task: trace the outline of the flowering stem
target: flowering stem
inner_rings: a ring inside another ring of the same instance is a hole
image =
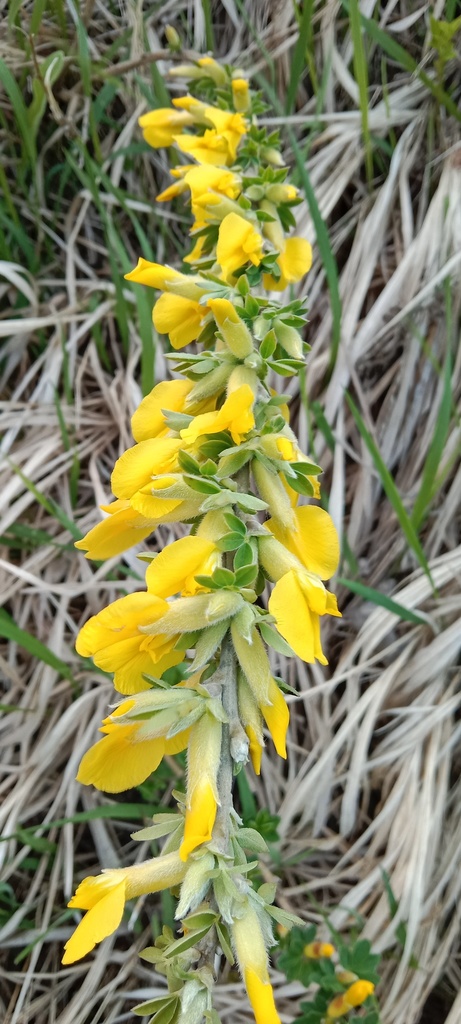
[[[224,854],[228,853],[230,834],[230,817],[232,806],[233,774],[233,760],[231,746],[236,724],[240,725],[238,715],[236,659],[229,632],[223,639],[221,650],[220,666],[218,671],[221,678],[221,697],[224,710],[228,718],[228,724],[223,725],[221,752],[221,758],[218,778],[219,804],[213,832],[213,844]]]

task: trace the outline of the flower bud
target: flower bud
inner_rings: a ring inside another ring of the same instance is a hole
[[[239,359],[243,360],[253,352],[253,341],[249,330],[244,322],[239,316],[236,309],[230,301],[226,299],[210,299],[209,304],[218,327],[226,343],[234,355]]]
[[[304,947],[303,952],[304,956],[308,959],[313,959],[315,960],[323,958],[329,958],[335,953],[335,947],[330,943],[324,943],[317,941],[308,944]]]
[[[182,46],[181,40],[179,34],[173,26],[169,24],[165,26],[165,34],[168,44],[169,48],[174,52],[180,50]]]
[[[242,78],[234,78],[231,83],[232,89],[233,101],[235,110],[242,113],[248,111],[250,107],[250,96],[248,82]]]

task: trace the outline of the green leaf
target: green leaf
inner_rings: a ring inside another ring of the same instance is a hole
[[[240,533],[230,533],[225,535],[216,543],[217,549],[223,552],[238,550],[244,541],[244,536]]]
[[[253,583],[258,575],[258,566],[255,564],[250,564],[242,567],[236,570],[235,577],[235,584],[237,587],[244,588],[250,587]]]
[[[231,531],[240,534],[244,537],[247,531],[246,524],[240,519],[232,513],[225,513],[224,518]]]
[[[394,600],[381,592],[367,586],[358,581],[353,581],[341,577],[337,579],[337,583],[346,587],[351,591],[364,599],[384,608],[397,616],[402,620],[417,624],[428,625],[428,620],[426,616],[419,615]]]
[[[232,950],[230,935],[227,926],[222,921],[216,923],[216,929],[220,946],[224,955],[230,964],[233,965],[235,961]]]
[[[376,970],[376,968],[380,961],[380,956],[371,952],[371,945],[369,941],[365,939],[360,939],[352,945],[350,947],[341,941],[338,944],[338,951],[341,965],[345,969],[357,974],[359,978],[372,982],[375,986],[379,983],[380,977]]]
[[[294,652],[290,646],[278,632],[269,624],[261,620],[258,625],[261,635],[266,644],[284,656],[291,657],[295,656]]]
[[[4,61],[0,59],[0,82],[8,96],[11,103],[18,128],[22,139],[23,155],[28,157],[28,161],[32,168],[35,168],[37,161],[37,157],[35,145],[28,121],[27,110],[19,88],[15,79]]]
[[[173,997],[169,995],[164,997],[159,997],[151,999],[132,1007],[132,1012],[140,1016],[146,1016],[153,1013],[157,1013],[158,1011],[171,1006],[172,1002],[175,1004],[177,1003],[177,997]]]
[[[239,548],[234,557],[234,570],[240,569],[253,563],[254,559],[254,553],[252,545],[245,541]]]
[[[246,512],[255,512],[267,509],[267,503],[251,495],[239,493],[235,495],[235,503]]]
[[[437,473],[444,450],[449,431],[452,406],[452,385],[451,381],[452,369],[451,353],[447,351],[444,369],[444,376],[443,391],[436,421],[434,432],[426,457],[423,470],[421,485],[411,515],[411,521],[415,529],[418,530],[426,518],[427,512],[434,496]]]
[[[204,927],[187,933],[188,934],[176,940],[168,946],[164,953],[165,959],[170,959],[179,955],[194,946],[207,934],[210,929],[211,925],[208,924]]]
[[[68,679],[71,683],[75,684],[74,677],[70,668],[67,664],[55,655],[48,647],[27,631],[17,626],[13,620],[4,609],[0,609],[0,635],[13,642],[25,650],[36,659],[46,664],[57,672],[62,677]]]
[[[191,489],[200,493],[208,494],[210,495],[219,493],[221,489],[219,483],[210,479],[184,474],[184,480]]]
[[[346,392],[346,399],[360,434],[364,441],[371,455],[387,497],[397,516],[400,526],[409,545],[414,552],[420,564],[434,589],[434,585],[427,560],[411,520],[406,511],[392,476],[384,461],[374,440],[366,427],[362,418],[350,395]]]
[[[353,63],[355,78],[358,85],[363,137],[365,149],[365,158],[367,178],[370,184],[373,176],[373,155],[369,125],[368,112],[369,108],[368,89],[368,64],[363,43],[359,4],[357,0],[349,0],[350,27],[353,50]]]

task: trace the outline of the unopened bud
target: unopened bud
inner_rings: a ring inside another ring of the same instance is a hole
[[[306,958],[315,960],[323,958],[329,958],[335,953],[335,947],[330,943],[324,943],[317,941],[308,944],[303,948],[303,953]]]
[[[280,320],[275,320],[273,326],[277,340],[291,358],[300,359],[303,357],[303,341],[298,331],[294,328],[284,323]]]
[[[165,30],[165,34],[168,44],[169,48],[174,52],[181,50],[182,46],[181,40],[179,35],[176,29],[171,25],[166,25]]]
[[[298,191],[294,185],[279,183],[277,184],[272,184],[265,188],[265,192],[266,198],[271,202],[276,204],[285,203],[298,197]]]
[[[273,166],[281,167],[285,167],[285,162],[282,157],[281,153],[273,147],[262,147],[261,151],[261,155],[262,159]]]
[[[236,78],[231,81],[234,107],[237,112],[243,113],[248,111],[250,107],[250,98],[248,82],[242,78]]]
[[[239,359],[243,360],[252,353],[254,348],[252,338],[249,330],[244,322],[239,316],[236,309],[230,301],[226,299],[211,299],[208,304],[212,311],[216,322],[221,333],[226,343],[234,355]]]

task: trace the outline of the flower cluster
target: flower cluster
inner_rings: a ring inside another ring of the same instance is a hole
[[[270,371],[286,377],[302,368],[307,347],[301,336],[306,310],[299,299],[283,304],[275,294],[303,277],[312,264],[310,243],[290,234],[298,192],[287,178],[274,133],[270,135],[255,122],[261,102],[241,74],[204,58],[175,72],[189,78],[191,93],[173,100],[173,108],[152,111],[139,119],[144,138],[153,148],[173,146],[192,163],[181,163],[172,171],[173,183],[157,197],[161,203],[184,196],[193,210],[192,246],[184,272],[142,259],[126,279],[159,291],[153,310],[154,327],[169,338],[171,360],[180,377],[157,384],[141,403],[131,420],[135,444],[115,463],[111,483],[115,500],[103,509],[108,515],[76,545],[94,559],[109,558],[148,538],[161,523],[191,523],[189,534],[155,554],[147,554],[146,589],[120,598],[85,623],[76,642],[78,652],[112,675],[121,700],[102,724],[103,737],[83,756],[78,779],[113,794],[142,783],[167,755],[187,750],[187,792],[178,795],[178,813],[157,816],[138,838],[168,837],[161,856],[131,868],[111,870],[82,881],[69,905],[87,911],[66,947],[65,964],[80,958],[119,926],[126,899],[179,885],[178,917],[185,933],[181,940],[165,934],[148,956],[168,975],[173,1021],[199,1022],[210,1007],[210,979],[203,966],[210,944],[239,965],[258,1024],[279,1022],[268,974],[268,949],[272,943],[271,919],[291,924],[264,891],[256,892],[248,880],[247,850],[261,852],[265,845],[259,834],[243,827],[232,805],[232,775],[249,761],[259,774],[266,726],[278,755],[285,757],[289,711],[279,681],[273,674],[266,647],[326,665],[320,637],[320,618],[339,615],[335,598],[324,585],[337,569],[340,548],[331,518],[321,507],[302,500],[319,497],[318,467],[301,451],[289,421],[286,397],[271,391]],[[273,583],[267,607],[260,596]],[[195,341],[194,352],[181,351]]]

